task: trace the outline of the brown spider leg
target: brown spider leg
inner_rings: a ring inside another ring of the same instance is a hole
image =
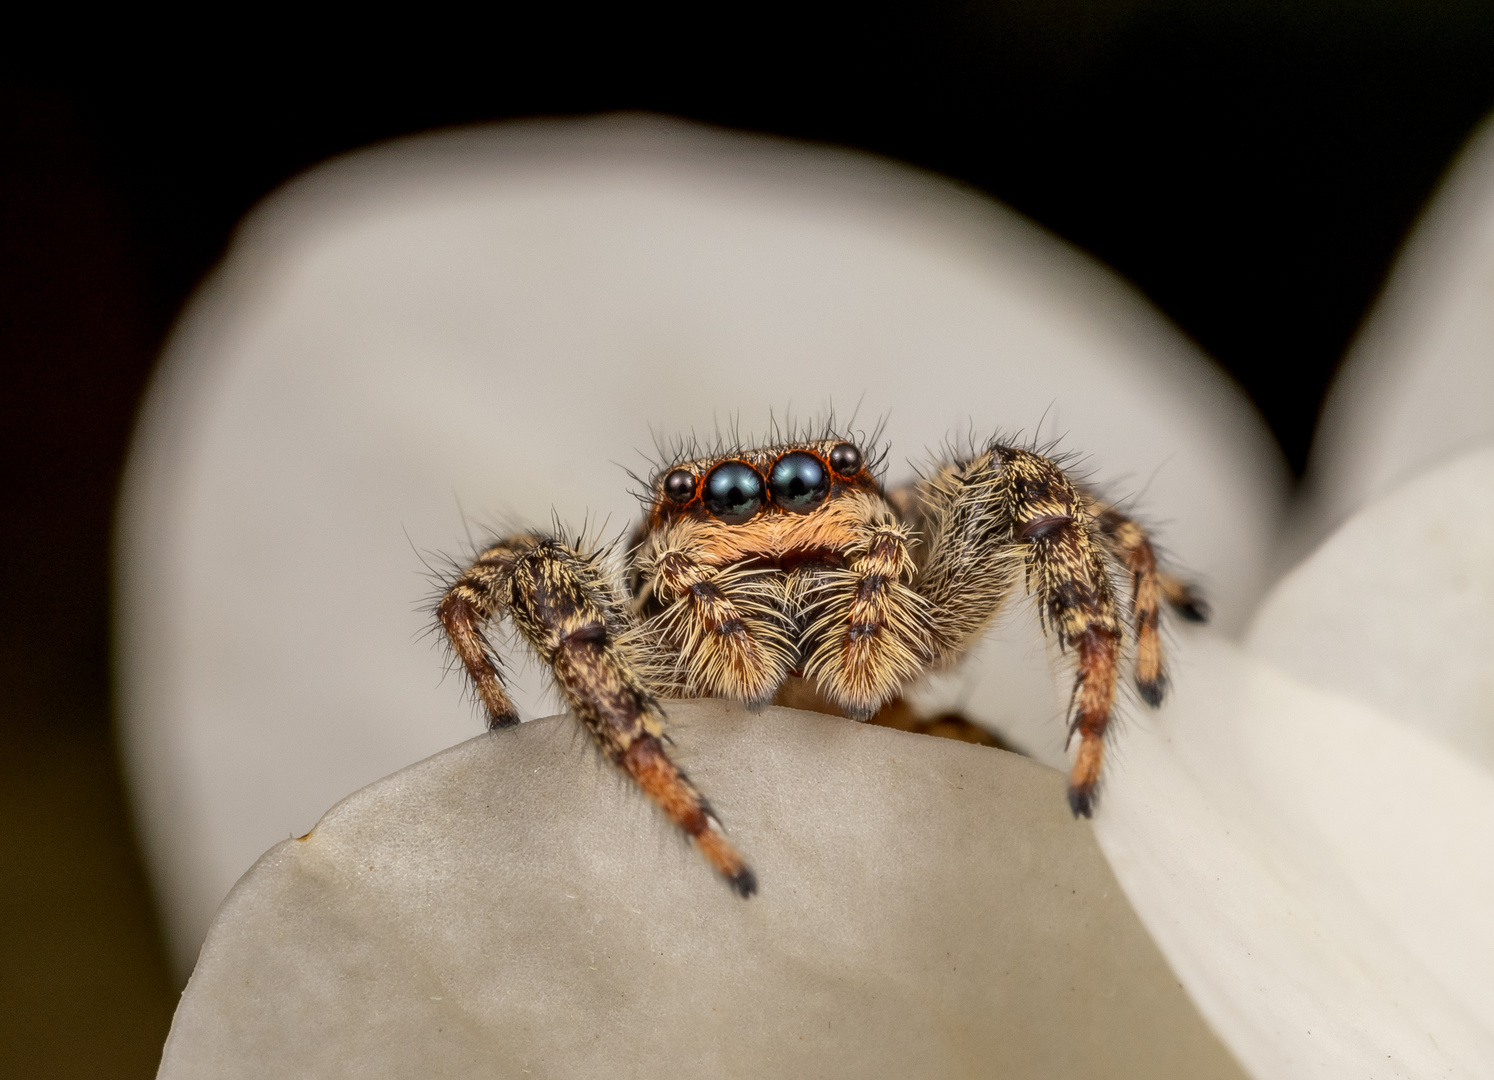
[[[1189,621],[1206,622],[1208,617],[1208,606],[1190,585],[1159,570],[1154,550],[1146,530],[1114,507],[1100,502],[1091,496],[1085,501],[1100,531],[1132,577],[1133,618],[1137,642],[1135,679],[1138,690],[1145,701],[1154,708],[1162,703],[1168,683],[1159,629],[1161,603],[1165,601]]]
[[[677,650],[686,693],[724,697],[750,704],[766,703],[787,676],[795,657],[782,609],[781,574],[737,566],[719,570],[695,559],[681,547],[669,546],[651,555],[648,579],[660,601],[668,605],[656,619],[664,635]]]
[[[517,712],[503,685],[498,662],[483,632],[483,627],[504,611],[506,590],[517,558],[537,542],[534,536],[516,536],[492,545],[478,555],[474,561],[447,589],[437,609],[438,618],[455,653],[462,662],[483,707],[489,729],[508,727],[519,722]]]
[[[1158,574],[1159,587],[1165,601],[1187,621],[1198,623],[1207,623],[1211,615],[1210,607],[1206,600],[1198,594],[1197,588],[1166,572]]]
[[[811,643],[803,672],[830,700],[854,718],[867,719],[925,669],[933,657],[928,603],[907,584],[915,571],[906,526],[889,521],[869,525],[864,542],[847,552],[847,569],[827,572],[824,598],[812,602],[817,611],[804,636]]]
[[[1082,495],[1054,462],[1028,451],[1000,447],[1004,493],[1015,539],[1026,546],[1028,587],[1038,597],[1043,624],[1057,633],[1063,645],[1074,649],[1078,658],[1073,700],[1072,732],[1079,734],[1080,744],[1070,778],[1069,801],[1075,816],[1091,816],[1103,755],[1103,740],[1110,719],[1116,688],[1121,630],[1101,536]]]
[[[625,644],[630,622],[600,567],[599,555],[583,555],[557,540],[531,537],[510,541],[511,561],[502,577],[459,578],[447,595],[463,598],[481,581],[494,584],[488,611],[498,610],[500,598],[512,623],[551,669],[567,704],[597,740],[607,758],[622,768],[657,805],[689,836],[713,867],[745,898],[756,891],[755,876],[729,842],[707,801],[670,759],[665,749],[661,710]],[[447,625],[447,600],[441,606],[443,625]]]
[[[1135,683],[1142,698],[1152,707],[1160,706],[1168,685],[1163,649],[1159,631],[1162,591],[1155,553],[1147,532],[1137,523],[1114,508],[1087,497],[1086,506],[1108,544],[1131,576],[1133,622],[1136,639]]]
[[[1077,659],[1072,728],[1081,741],[1070,779],[1069,800],[1075,815],[1090,816],[1103,757],[1103,740],[1114,700],[1121,631],[1102,542],[1082,495],[1054,462],[1030,452],[992,444],[969,461],[946,463],[919,485],[920,516],[929,534],[927,557],[916,585],[930,603],[940,648],[951,655],[963,649],[987,626],[1024,570],[1029,591],[1036,597],[1044,629],[1056,632],[1063,647],[1074,649]]]
[[[1007,502],[1000,482],[1002,462],[993,450],[986,450],[971,460],[946,462],[910,489],[891,492],[888,497],[915,526],[924,541],[915,551],[921,564],[913,586],[929,605],[936,662],[950,662],[981,638],[1022,578],[1023,560],[1012,544]]]

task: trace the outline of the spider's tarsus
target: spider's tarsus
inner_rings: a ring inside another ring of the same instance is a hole
[[[1075,818],[1083,817],[1087,819],[1091,818],[1095,799],[1095,793],[1092,784],[1083,786],[1071,786],[1068,790],[1068,799],[1071,810]]]
[[[1143,700],[1150,706],[1154,708],[1159,707],[1163,702],[1167,688],[1167,681],[1164,676],[1153,680],[1137,680],[1136,685]]]
[[[487,716],[487,729],[491,731],[509,728],[520,724],[520,719],[516,713],[508,713],[496,716]]]
[[[733,890],[744,899],[753,896],[757,891],[757,879],[751,868],[744,867],[728,877],[728,881]]]
[[[1200,624],[1208,622],[1212,614],[1210,606],[1203,598],[1190,594],[1185,600],[1174,607],[1178,613],[1187,621]]]

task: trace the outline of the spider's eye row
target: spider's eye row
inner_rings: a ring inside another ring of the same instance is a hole
[[[764,495],[762,479],[754,469],[741,461],[728,461],[716,466],[705,479],[704,504],[709,513],[728,524],[738,524],[751,518],[762,508]]]
[[[806,511],[819,504],[829,491],[830,481],[822,462],[813,455],[802,451],[794,451],[780,457],[772,468],[769,482],[775,501],[784,509],[796,512]]]
[[[843,476],[854,476],[860,469],[863,463],[863,457],[859,449],[850,443],[840,443],[831,450],[829,456],[829,462],[834,471]]]
[[[666,497],[673,502],[680,503],[688,502],[693,496],[695,491],[695,476],[687,470],[677,469],[670,472],[665,478],[663,484],[663,491]]]

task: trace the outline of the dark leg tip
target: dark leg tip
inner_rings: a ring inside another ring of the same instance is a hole
[[[729,877],[728,881],[733,890],[744,899],[754,895],[757,891],[757,879],[752,870],[745,867]]]
[[[1160,676],[1154,680],[1137,680],[1136,685],[1142,699],[1150,706],[1154,708],[1159,707],[1163,701],[1167,690],[1167,681],[1165,677]]]
[[[1178,612],[1186,621],[1197,623],[1207,623],[1211,616],[1211,609],[1208,603],[1199,596],[1190,595],[1175,607]]]
[[[1071,810],[1075,818],[1083,817],[1087,819],[1091,818],[1095,797],[1093,785],[1080,787],[1069,787],[1068,792],[1068,799]]]
[[[496,716],[490,715],[487,720],[487,730],[497,730],[515,726],[521,723],[517,713],[506,713]]]

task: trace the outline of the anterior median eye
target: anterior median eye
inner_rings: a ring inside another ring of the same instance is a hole
[[[763,484],[759,474],[743,462],[729,461],[718,465],[707,477],[705,483],[704,501],[706,508],[712,515],[729,524],[742,523],[756,514],[763,504]]]
[[[782,508],[792,511],[806,511],[823,500],[829,489],[829,480],[825,468],[817,458],[807,452],[797,451],[783,455],[773,466],[770,479],[771,490],[776,501]]]

